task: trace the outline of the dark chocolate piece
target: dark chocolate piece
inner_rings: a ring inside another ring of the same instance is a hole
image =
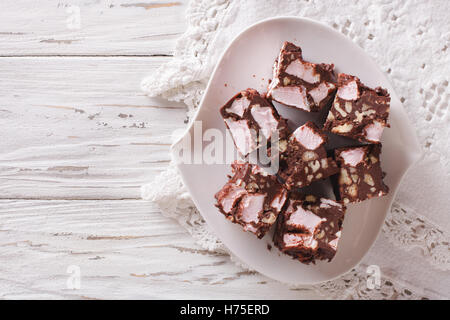
[[[245,231],[249,231],[262,238],[269,229],[275,222],[278,215],[282,209],[287,197],[287,192],[277,180],[276,176],[268,174],[263,169],[256,165],[248,163],[236,162],[232,165],[233,175],[225,185],[215,196],[217,200],[217,206],[227,219],[235,223],[242,225]]]
[[[255,89],[248,89],[237,94],[220,109],[220,112],[228,129],[229,129],[237,149],[244,157],[264,144],[270,142],[272,138],[276,140],[286,138],[288,134],[287,121],[281,117],[270,101],[261,96]]]
[[[285,105],[308,111],[318,111],[330,103],[336,90],[335,80],[333,64],[315,64],[303,60],[301,48],[289,42],[285,42],[273,67],[273,78],[268,88],[267,97]]]
[[[324,179],[338,172],[337,166],[335,162],[332,158],[328,158],[324,145],[327,140],[327,136],[320,131],[313,122],[308,122],[295,130],[287,141],[282,141],[278,144],[279,156],[279,176],[284,182],[287,189],[291,190],[295,188],[302,188],[318,180]],[[273,153],[274,147],[271,150],[272,157],[276,157]]]
[[[383,182],[383,174],[380,163],[381,144],[370,145],[359,147],[341,148],[335,150],[335,157],[340,169],[338,181],[339,193],[339,198],[345,203],[359,202],[368,199],[385,195],[388,193],[389,189]]]
[[[386,90],[379,87],[371,89],[361,83],[357,77],[341,73],[338,76],[338,90],[324,126],[324,129],[333,133],[349,137],[364,142],[375,143],[379,144],[384,127],[389,127],[388,120],[390,105],[390,98],[389,94]]]
[[[317,196],[309,195],[301,199],[297,199],[289,198],[287,208],[279,215],[274,236],[274,244],[283,252],[304,263],[316,262],[314,260],[326,260],[331,261],[335,255],[340,237],[346,207],[335,200],[321,198],[317,200]]]

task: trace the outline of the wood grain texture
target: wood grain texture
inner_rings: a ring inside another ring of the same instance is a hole
[[[53,199],[108,199],[139,198],[139,188],[165,167],[170,159],[168,152],[171,141],[171,134],[174,129],[184,127],[185,109],[183,105],[150,99],[141,92],[139,86],[140,78],[171,58],[100,57],[82,58],[0,58],[0,97],[0,134],[2,138],[0,157],[0,198]]]
[[[293,299],[318,297],[312,290],[294,289],[253,272],[244,271],[232,263],[227,255],[210,253],[198,247],[189,234],[171,220],[162,216],[151,203],[135,200],[107,201],[46,201],[17,201],[0,200],[0,249],[2,260],[0,267],[0,298],[26,298],[115,299],[119,298],[172,299],[192,298],[197,299]],[[68,289],[66,283],[69,276],[67,269],[71,264],[81,268],[81,286],[79,290]]]
[[[0,12],[0,56],[47,55],[170,55],[173,50],[176,38],[183,33],[186,27],[186,22],[183,18],[186,7],[186,1],[164,1],[158,0],[146,1],[126,0],[88,1],[78,0],[64,1],[44,0],[38,1],[16,0],[2,0]]]

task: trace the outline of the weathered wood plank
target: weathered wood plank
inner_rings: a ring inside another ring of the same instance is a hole
[[[145,1],[127,0],[87,1],[78,0],[70,1],[61,1],[47,0],[31,2],[26,0],[2,0],[0,6],[0,56],[48,55],[171,55],[174,48],[175,39],[186,30],[186,22],[184,15],[187,0],[168,1],[160,0]]]
[[[0,200],[0,253],[1,257],[0,272],[0,298],[38,298],[115,299],[119,298],[200,299],[223,299],[233,297],[241,299],[292,299],[317,297],[312,291],[295,290],[255,273],[245,271],[233,264],[226,255],[209,253],[196,245],[192,237],[170,219],[163,217],[151,203],[135,200],[108,201],[17,201]],[[79,290],[67,289],[67,268],[73,264],[81,269],[81,286]]]
[[[55,199],[108,199],[139,198],[139,189],[142,184],[150,180],[164,168],[170,159],[168,152],[171,140],[171,134],[174,129],[184,127],[185,109],[183,105],[147,98],[139,89],[141,78],[171,58],[157,57],[119,57],[65,58],[0,58],[0,97],[0,198]]]

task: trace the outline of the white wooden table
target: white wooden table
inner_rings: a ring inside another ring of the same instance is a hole
[[[185,106],[146,97],[139,89],[141,79],[169,60],[177,38],[186,28],[184,17],[186,1],[167,2],[157,1],[146,2],[122,0],[54,1],[2,0],[0,4],[0,298],[13,299],[111,299],[222,298],[245,299],[259,298],[292,299],[316,297],[311,290],[294,290],[258,274],[244,271],[230,262],[227,256],[210,253],[198,247],[188,233],[173,221],[162,216],[151,203],[140,200],[140,186],[162,171],[169,161],[169,136],[173,130],[184,126]],[[70,289],[67,285],[71,265],[81,270],[80,289]]]

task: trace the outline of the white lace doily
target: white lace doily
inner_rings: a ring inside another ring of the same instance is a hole
[[[421,161],[409,171],[402,184],[380,235],[375,244],[358,267],[340,278],[313,287],[329,298],[375,298],[394,299],[450,298],[450,141],[449,77],[450,73],[450,23],[448,16],[450,0],[407,0],[401,1],[379,0],[367,2],[363,1],[335,0],[271,1],[191,0],[187,14],[188,28],[185,34],[178,40],[173,59],[154,74],[142,82],[142,89],[151,96],[161,96],[173,101],[183,101],[188,107],[189,117],[198,105],[209,77],[221,53],[232,38],[247,26],[267,17],[279,15],[292,15],[312,18],[323,22],[345,34],[372,56],[392,82],[410,118],[416,127],[418,136],[425,152]],[[201,246],[214,251],[226,251],[223,245],[210,231],[193,204],[174,167],[170,166],[160,177],[142,188],[142,197],[157,203],[163,213],[175,219],[191,233]],[[370,264],[380,267],[382,278],[381,285],[374,289],[367,289],[367,268]],[[234,261],[245,267],[240,261]]]

